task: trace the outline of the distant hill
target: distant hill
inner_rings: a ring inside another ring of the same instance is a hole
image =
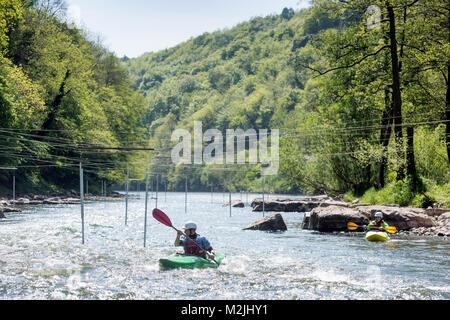
[[[229,29],[204,34],[169,49],[147,54],[135,59],[123,59],[135,89],[146,97],[147,105],[144,122],[151,138],[150,143],[156,149],[151,158],[151,174],[161,174],[169,183],[169,189],[184,190],[186,178],[190,190],[228,190],[230,182],[233,190],[262,191],[262,179],[259,165],[196,165],[175,167],[169,159],[174,144],[170,139],[174,129],[183,128],[193,132],[194,121],[202,121],[204,130],[217,128],[224,136],[226,129],[280,129],[280,169],[278,175],[266,177],[266,190],[281,192],[302,192],[341,195],[349,192],[359,197],[366,192],[369,202],[426,205],[432,201],[449,203],[448,182],[450,178],[450,147],[449,92],[448,16],[442,11],[445,1],[412,2],[405,10],[402,1],[377,2],[381,15],[390,18],[381,20],[378,27],[367,24],[375,19],[368,7],[375,4],[370,0],[338,2],[329,0],[314,2],[312,7],[295,12],[287,7],[280,14],[254,18]],[[431,192],[424,196],[423,190]]]
[[[254,18],[247,22],[241,23],[233,28],[204,34],[174,47],[154,53],[148,53],[134,59],[124,59],[130,76],[135,84],[135,89],[148,98],[148,108],[145,121],[149,127],[155,145],[161,147],[166,146],[172,130],[177,127],[191,129],[194,121],[203,121],[203,128],[217,128],[223,132],[227,129],[237,128],[248,129],[267,129],[285,126],[286,117],[293,111],[302,98],[304,88],[309,77],[308,73],[296,71],[292,62],[293,52],[305,46],[311,38],[311,31],[316,32],[321,28],[311,22],[311,10],[304,10],[297,12],[286,7],[281,14]],[[161,166],[170,154],[166,152],[155,156],[153,162],[155,172],[168,172],[167,168]],[[204,187],[199,178],[191,182],[194,188]],[[185,183],[180,179],[174,178],[174,186],[181,187]],[[328,18],[324,25],[332,26]]]

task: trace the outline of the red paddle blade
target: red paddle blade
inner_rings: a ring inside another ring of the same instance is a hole
[[[152,213],[153,217],[158,221],[167,226],[172,227],[172,224],[170,219],[165,213],[160,210],[155,208]]]

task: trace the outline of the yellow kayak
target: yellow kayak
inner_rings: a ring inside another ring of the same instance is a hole
[[[389,235],[388,237],[387,233],[379,231],[369,231],[368,233],[367,231],[366,238],[367,240],[373,242],[384,242],[389,240]]]

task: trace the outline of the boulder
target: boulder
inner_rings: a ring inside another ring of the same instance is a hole
[[[266,217],[262,219],[257,221],[250,225],[244,228],[243,230],[249,230],[270,231],[286,231],[287,227],[281,215],[282,214],[273,214],[271,215]]]
[[[315,230],[323,232],[343,231],[347,230],[347,223],[352,222],[361,225],[367,225],[369,221],[374,219],[374,214],[379,211],[383,212],[385,221],[390,225],[396,227],[399,231],[410,230],[416,232],[446,235],[450,227],[450,213],[441,214],[437,219],[426,214],[424,209],[407,207],[367,205],[355,206],[348,207],[335,205],[323,206],[322,205],[313,209],[309,214],[305,214],[302,225],[302,229]]]
[[[348,230],[347,225],[349,221],[360,225],[364,225],[368,224],[369,220],[366,216],[355,209],[342,206],[330,205],[330,206],[314,208],[310,213],[305,215],[302,225],[303,229],[320,231],[321,232],[325,232],[344,231]]]
[[[21,206],[26,205],[38,205],[43,204],[43,201],[39,200],[31,200],[28,198],[20,198],[15,201],[11,201],[11,203],[17,205]]]
[[[344,207],[348,207],[348,204],[346,202],[334,200],[326,200],[320,203],[319,203],[318,207],[338,206]]]
[[[58,197],[54,197],[52,198],[45,198],[47,199],[43,200],[43,204],[59,204],[61,203],[61,199]]]
[[[233,207],[244,208],[245,206],[244,202],[243,202],[240,200],[232,200],[231,205],[231,207]],[[224,207],[226,207],[230,206],[229,202],[228,204],[227,202],[225,205],[224,203]]]
[[[450,236],[450,211],[439,216],[438,220],[437,218],[436,230],[437,231],[435,231],[438,236]]]
[[[43,201],[39,200],[30,200],[28,204],[29,205],[39,205],[43,204]]]
[[[15,201],[14,203],[17,205],[26,205],[30,203],[30,200],[29,199],[24,197],[25,198],[20,198]]]
[[[10,207],[0,206],[0,214],[7,212],[21,212],[21,210],[14,208]]]
[[[315,207],[316,207],[321,203],[317,202],[311,202],[300,200],[278,199],[268,198],[264,200],[264,210],[272,212],[307,212],[311,211]],[[262,198],[258,198],[253,200],[251,205],[254,212],[263,212],[263,203]]]
[[[318,202],[330,200],[334,200],[332,198],[326,195],[317,195],[315,196],[311,196],[307,198],[303,199],[306,201],[313,202]]]
[[[82,201],[78,198],[66,198],[68,199],[63,199],[61,202],[64,204],[80,204],[81,202]]]
[[[422,227],[429,228],[434,227],[436,223],[434,219],[426,214],[424,209],[419,208],[388,206],[374,205],[372,206],[357,206],[353,207],[369,219],[374,219],[375,212],[380,211],[384,213],[384,219],[389,225],[394,226],[399,230],[409,230],[415,228]]]
[[[32,200],[41,201],[45,200],[46,198],[45,196],[41,195],[33,195]]]
[[[428,216],[439,217],[441,215],[446,213],[450,213],[450,211],[448,209],[436,208],[428,208],[425,210],[425,214],[430,215]]]
[[[268,198],[264,199],[264,207],[265,211],[274,212],[308,212],[315,208],[319,206],[323,207],[332,206],[343,206],[347,208],[348,204],[342,201],[332,199],[327,196],[315,196],[302,200],[280,199],[272,198]],[[253,211],[258,212],[263,211],[263,202],[262,198],[258,198],[253,200],[251,204]]]

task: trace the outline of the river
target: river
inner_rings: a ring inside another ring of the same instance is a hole
[[[80,205],[45,205],[24,208],[23,212],[6,214],[8,218],[0,221],[0,299],[37,299],[41,300],[62,299],[130,299],[171,300],[188,299],[249,300],[262,299],[266,300],[367,299],[396,299],[409,300],[450,299],[450,241],[435,239],[408,239],[394,238],[389,243],[370,243],[360,234],[322,234],[301,229],[302,213],[282,213],[289,231],[272,233],[256,231],[243,231],[242,228],[261,218],[263,214],[252,212],[250,207],[233,209],[231,218],[229,208],[222,206],[229,196],[219,193],[189,193],[188,198],[188,213],[184,207],[184,193],[159,194],[158,206],[171,218],[173,225],[180,228],[188,220],[194,220],[198,225],[198,233],[208,238],[215,250],[227,254],[226,258],[218,269],[161,271],[157,260],[182,249],[173,247],[176,232],[153,219],[150,211],[155,205],[155,199],[149,199],[147,248],[143,248],[144,222],[144,193],[136,194],[129,201],[128,225],[125,226],[125,199],[85,203],[86,226],[86,244],[81,244]],[[233,194],[233,199],[239,199],[240,194]],[[249,201],[259,195],[249,195]],[[246,194],[241,196],[246,202]]]

